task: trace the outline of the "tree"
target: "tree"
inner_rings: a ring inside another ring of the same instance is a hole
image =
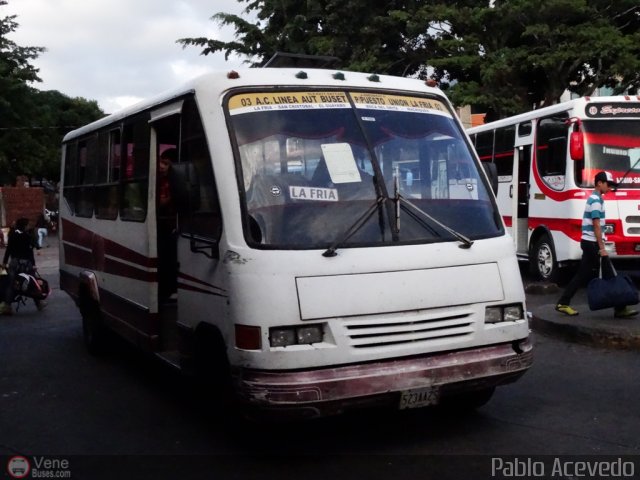
[[[184,46],[200,46],[204,55],[219,51],[247,56],[252,66],[259,66],[277,51],[318,55],[331,55],[341,58],[345,69],[423,77],[431,76],[439,80],[455,103],[477,105],[488,111],[491,117],[505,116],[556,102],[566,88],[585,96],[600,86],[616,87],[620,91],[639,88],[640,84],[640,9],[636,0],[442,0],[394,0],[383,2],[320,0],[316,1],[284,0],[238,0],[248,4],[244,13],[257,15],[257,22],[252,23],[239,16],[222,13],[214,14],[213,21],[235,27],[236,39],[230,42],[204,38],[184,38],[177,41]]]
[[[95,100],[88,100],[80,97],[72,98],[57,91],[36,91],[32,95],[38,107],[33,111],[32,125],[29,129],[29,136],[38,147],[33,150],[24,150],[29,154],[21,164],[22,173],[34,177],[46,178],[50,180],[58,180],[60,176],[61,142],[65,134],[74,129],[101,118],[105,115]]]
[[[591,95],[596,88],[603,86],[616,87],[619,92],[640,87],[640,49],[640,8],[635,0],[621,0],[614,2],[599,0],[495,0],[490,7],[483,1],[447,1],[423,6],[411,20],[410,31],[422,31],[425,22],[429,22],[436,48],[429,64],[435,68],[435,75],[449,91],[452,98],[456,103],[479,105],[489,112],[489,117],[496,118],[555,103],[566,89],[582,95]]]
[[[353,70],[374,71],[400,75],[413,74],[425,60],[425,49],[422,38],[418,41],[406,37],[404,19],[389,15],[389,11],[410,9],[412,4],[418,2],[407,0],[389,0],[385,2],[325,0],[304,1],[296,0],[237,0],[248,3],[245,14],[256,12],[258,22],[250,23],[240,16],[223,13],[216,13],[211,19],[222,25],[234,26],[237,40],[229,42],[201,37],[197,38],[183,38],[176,41],[184,47],[193,46],[202,48],[202,54],[207,55],[218,51],[225,52],[226,59],[232,52],[247,57],[251,66],[260,66],[278,51],[300,54],[335,56],[341,60],[344,67]]]
[[[22,148],[31,148],[35,146],[26,137],[21,129],[24,125],[24,112],[33,106],[31,96],[32,90],[26,83],[40,81],[37,75],[38,70],[29,63],[46,50],[41,47],[20,47],[6,36],[18,29],[18,25],[14,16],[0,18],[0,170],[7,175],[16,174],[13,170],[16,151]],[[7,0],[0,0],[0,7],[7,5]]]
[[[73,99],[56,91],[39,91],[28,84],[39,81],[38,70],[30,63],[46,50],[42,47],[21,47],[6,37],[19,27],[14,16],[0,18],[0,184],[13,183],[17,174],[53,180],[59,179],[60,157],[60,146],[62,138],[66,132],[104,116],[96,102],[78,98]],[[0,0],[0,7],[7,4],[7,0]]]

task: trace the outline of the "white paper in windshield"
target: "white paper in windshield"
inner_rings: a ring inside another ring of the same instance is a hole
[[[334,184],[361,182],[361,177],[351,147],[348,143],[332,143],[330,144],[322,144],[321,147],[331,179]]]

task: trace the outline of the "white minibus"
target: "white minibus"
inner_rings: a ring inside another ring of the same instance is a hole
[[[302,417],[330,415],[369,405],[405,409],[449,402],[474,408],[488,401],[497,386],[517,380],[533,363],[523,288],[514,248],[497,208],[489,182],[452,107],[441,91],[419,80],[371,74],[313,69],[249,69],[208,74],[179,88],[68,133],[63,140],[60,273],[62,288],[76,300],[82,315],[85,344],[92,353],[102,350],[112,331],[185,372],[199,374],[226,392],[248,413]]]

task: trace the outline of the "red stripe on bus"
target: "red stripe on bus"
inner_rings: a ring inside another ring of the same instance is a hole
[[[108,255],[144,268],[157,268],[158,263],[157,258],[151,258],[113,241],[99,235],[66,219],[62,219],[62,229],[63,235],[62,239],[65,244],[68,242],[91,250],[95,256],[101,256]]]

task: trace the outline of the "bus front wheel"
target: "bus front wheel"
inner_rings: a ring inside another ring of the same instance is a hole
[[[445,408],[456,412],[467,411],[471,411],[481,407],[490,401],[495,391],[495,387],[489,387],[483,389],[462,394],[458,394],[448,399],[444,404]]]
[[[549,236],[545,234],[537,240],[532,250],[530,258],[530,264],[532,272],[537,278],[543,281],[552,282],[556,281],[558,277],[558,266],[555,252],[552,241]]]

